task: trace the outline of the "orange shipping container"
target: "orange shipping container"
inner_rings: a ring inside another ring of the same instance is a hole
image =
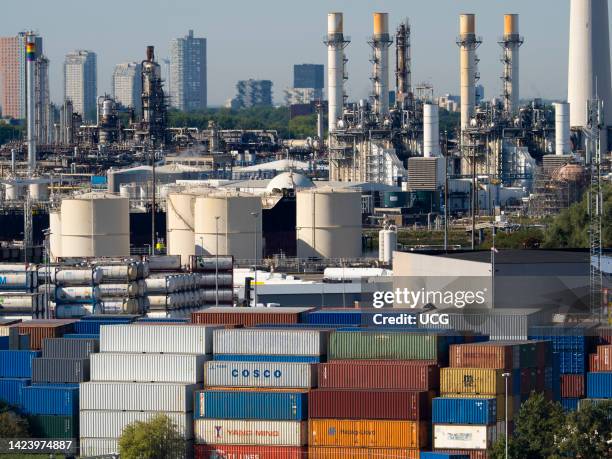
[[[601,345],[597,347],[597,370],[594,371],[600,371],[607,372],[612,371],[612,345]]]
[[[455,344],[450,346],[450,351],[449,366],[457,368],[472,368],[511,369],[516,367],[514,360],[514,346],[507,344],[492,345],[488,343],[486,344],[472,343],[474,344],[463,344],[459,345]]]
[[[589,355],[589,365],[588,370],[591,372],[598,372],[599,370],[599,358],[597,353],[592,353],[590,354]]]
[[[310,419],[308,431],[310,446],[338,446],[364,448],[420,448],[428,445],[428,432],[429,426],[428,422],[368,420],[367,419],[355,420],[326,419]]]
[[[371,448],[328,447],[310,447],[308,450],[308,459],[345,459],[349,458],[354,459],[386,459],[390,458],[397,459],[419,459],[420,455],[420,450],[416,449]]]

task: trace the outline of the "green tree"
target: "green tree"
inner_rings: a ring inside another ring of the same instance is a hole
[[[565,423],[565,415],[559,403],[547,400],[542,394],[533,393],[530,397],[522,406],[515,420],[515,430],[508,443],[509,459],[548,459],[556,456],[556,440]],[[504,459],[505,438],[501,438],[494,446],[491,453],[491,459]]]
[[[129,425],[124,429],[119,441],[119,448],[120,456],[125,459],[172,459],[183,456],[186,446],[186,441],[170,418],[164,414],[159,414],[149,420],[144,422],[138,421]]]
[[[582,403],[580,409],[570,414],[561,432],[558,448],[560,457],[570,457],[578,459],[605,458],[612,458],[612,400],[599,403]]]
[[[316,136],[317,115],[309,115],[307,116],[299,116],[292,118],[289,122],[289,128],[290,136],[294,138],[298,138],[303,139],[303,138],[312,137]]]
[[[0,401],[0,438],[29,438],[29,426],[27,420],[15,413],[9,405],[2,401]]]
[[[508,232],[497,231],[495,241],[496,248],[503,249],[532,249],[539,248],[543,242],[545,237],[543,231],[537,228],[521,228],[516,231]],[[492,243],[491,234],[488,234],[481,248],[486,249],[491,247]]]

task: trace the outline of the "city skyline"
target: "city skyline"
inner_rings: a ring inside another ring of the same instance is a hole
[[[273,80],[275,89],[274,102],[281,103],[284,89],[292,86],[292,68],[295,63],[326,63],[326,49],[322,42],[325,33],[327,11],[345,12],[345,31],[353,41],[347,49],[349,78],[347,88],[351,100],[366,97],[370,90],[370,49],[366,42],[372,28],[372,11],[389,11],[392,32],[402,19],[409,16],[412,26],[413,82],[432,82],[437,95],[459,92],[458,51],[455,41],[458,31],[458,14],[471,11],[477,15],[477,32],[484,40],[479,50],[481,81],[489,98],[501,92],[501,50],[497,42],[502,33],[504,12],[521,14],[521,33],[525,38],[522,54],[522,97],[566,98],[569,1],[542,0],[536,4],[525,0],[503,2],[439,0],[435,8],[424,4],[407,5],[399,0],[378,1],[368,5],[354,5],[347,0],[313,1],[302,11],[300,21],[294,21],[294,7],[275,0],[269,1],[270,9],[265,12],[260,7],[247,2],[235,0],[212,6],[188,0],[172,5],[160,0],[151,2],[135,1],[128,4],[109,0],[104,10],[90,8],[77,2],[62,0],[50,4],[37,0],[27,17],[17,4],[7,4],[0,19],[1,35],[12,36],[23,30],[34,29],[45,39],[45,51],[50,60],[51,99],[55,102],[62,102],[62,56],[74,49],[90,49],[98,55],[98,95],[111,91],[110,83],[113,67],[120,62],[141,61],[146,45],[156,45],[159,62],[168,57],[171,39],[184,36],[189,29],[208,40],[209,106],[220,106],[233,95],[236,82],[247,78]],[[91,24],[105,24],[113,21],[109,33],[91,34]],[[58,10],[63,12],[60,20],[55,20]],[[546,18],[546,27],[542,27],[542,18]],[[245,14],[235,15],[237,8]],[[122,15],[113,14],[121,8]]]

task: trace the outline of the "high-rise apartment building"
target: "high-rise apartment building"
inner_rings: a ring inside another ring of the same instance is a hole
[[[231,100],[230,105],[233,108],[247,108],[257,106],[272,106],[272,81],[268,80],[256,80],[250,79],[238,81],[236,86],[237,94],[235,98]]]
[[[133,107],[138,113],[141,109],[142,76],[141,73],[141,64],[136,62],[116,64],[112,77],[112,96],[115,101],[125,107]]]
[[[66,55],[64,66],[64,98],[72,101],[74,111],[82,115],[83,119],[90,122],[96,120],[97,78],[97,61],[95,52],[84,50],[77,50]]]
[[[324,65],[320,64],[296,64],[294,67],[294,79],[293,88],[310,88],[323,90],[324,86]]]
[[[171,106],[180,110],[188,111],[205,109],[207,105],[207,60],[206,39],[194,37],[193,30],[189,30],[188,35],[184,37],[172,40],[170,44],[170,102]]]

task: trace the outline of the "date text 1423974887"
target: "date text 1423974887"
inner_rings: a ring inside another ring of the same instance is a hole
[[[51,439],[47,438],[43,439],[29,438],[20,439],[18,438],[13,439],[5,438],[0,440],[0,454],[15,453],[53,453],[74,454],[76,451],[76,440],[63,438],[57,439]]]

